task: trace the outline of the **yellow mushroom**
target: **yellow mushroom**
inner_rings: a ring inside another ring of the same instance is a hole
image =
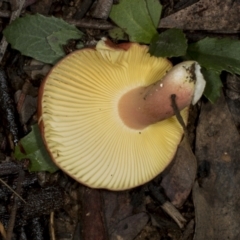
[[[163,171],[173,158],[183,133],[183,129],[177,120],[172,109],[170,99],[171,94],[176,94],[176,101],[181,111],[181,115],[186,123],[188,115],[188,107],[192,101],[196,102],[201,95],[204,88],[204,82],[199,65],[195,62],[185,62],[172,68],[172,64],[167,59],[150,56],[147,46],[132,43],[117,45],[112,44],[109,40],[103,39],[97,45],[95,49],[90,48],[76,51],[61,60],[51,71],[46,78],[41,87],[39,95],[39,123],[46,146],[55,163],[70,176],[79,182],[94,188],[102,188],[114,190],[122,190],[132,188],[146,183]],[[198,90],[195,94],[196,86]]]

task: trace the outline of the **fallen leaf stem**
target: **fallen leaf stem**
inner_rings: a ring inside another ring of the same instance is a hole
[[[177,105],[176,100],[176,96],[177,95],[173,94],[170,96],[171,100],[171,105],[173,109],[175,115],[178,121],[182,127],[184,131],[184,135],[187,136],[187,129],[183,119],[180,113],[180,111]]]
[[[70,24],[72,24],[76,26],[77,27],[83,28],[87,28],[103,30],[108,30],[113,28],[114,26],[114,25],[105,20],[99,19],[94,19],[84,18],[80,20],[68,19],[64,19]]]

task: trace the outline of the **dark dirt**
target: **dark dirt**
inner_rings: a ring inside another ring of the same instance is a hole
[[[204,99],[191,109],[188,127],[188,138],[181,143],[174,159],[167,169],[149,184],[127,191],[117,192],[90,189],[76,182],[60,171],[54,174],[44,173],[29,173],[27,169],[29,162],[26,160],[20,163],[13,159],[12,151],[16,142],[30,131],[31,125],[37,122],[37,99],[38,89],[44,76],[52,68],[22,55],[8,46],[1,63],[4,72],[0,72],[0,102],[1,106],[0,143],[0,178],[19,194],[23,200],[19,198],[2,182],[0,189],[0,239],[31,240],[133,240],[165,240],[240,239],[239,196],[240,169],[239,161],[240,101],[240,93],[239,76],[222,73],[223,89],[221,97],[214,105]],[[165,28],[182,28],[191,42],[201,39],[207,36],[239,38],[240,26],[239,16],[240,8],[240,1],[236,0],[162,0],[163,16],[159,26],[159,32]],[[115,26],[108,18],[112,2],[118,2],[110,0],[26,0],[20,15],[38,13],[43,15],[60,17],[73,23],[86,33],[85,46],[92,46],[103,36],[108,36],[107,30]],[[18,0],[0,1],[0,20],[1,31],[8,25],[11,14],[19,8]],[[76,42],[63,46],[67,54],[75,49]],[[7,78],[1,79],[5,71]],[[191,145],[194,155],[189,150]]]

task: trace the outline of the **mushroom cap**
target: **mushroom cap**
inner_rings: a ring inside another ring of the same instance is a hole
[[[183,133],[182,129],[175,116],[148,126],[143,129],[132,129],[125,125],[119,116],[118,109],[118,101],[125,93],[140,86],[147,86],[161,79],[172,66],[167,59],[150,56],[147,46],[134,43],[124,45],[110,46],[105,40],[101,40],[94,49],[85,49],[76,51],[66,57],[55,65],[42,84],[39,94],[39,123],[45,144],[53,160],[60,168],[77,181],[92,188],[103,188],[113,190],[120,190],[129,189],[146,183],[163,171],[173,158]],[[187,122],[188,110],[186,107],[181,113],[183,119]]]

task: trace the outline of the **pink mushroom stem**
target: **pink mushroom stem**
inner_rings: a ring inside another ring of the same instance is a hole
[[[193,61],[187,61],[179,64],[174,67],[160,80],[146,87],[140,87],[132,90],[123,95],[119,101],[119,114],[123,122],[129,127],[135,129],[142,129],[150,125],[170,117],[174,115],[174,113],[171,102],[171,95],[176,94],[176,101],[179,111],[190,105],[194,98],[194,104],[196,101],[195,93],[199,99],[202,94],[205,84],[205,80],[200,88],[201,93],[197,93],[199,92],[199,84],[198,82],[204,79],[200,71],[200,67],[198,63]]]

